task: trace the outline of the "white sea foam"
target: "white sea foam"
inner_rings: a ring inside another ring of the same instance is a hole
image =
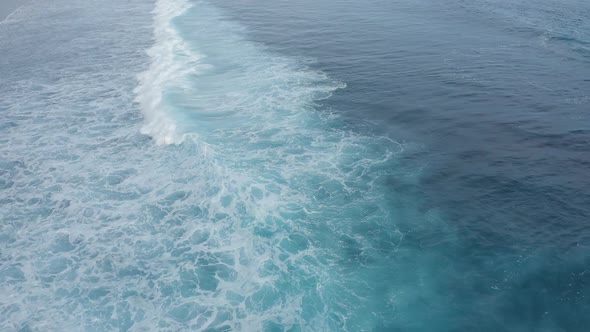
[[[157,0],[154,12],[154,44],[148,51],[151,62],[148,69],[138,76],[139,84],[135,90],[136,96],[135,102],[138,102],[145,118],[145,123],[142,129],[142,133],[153,137],[156,143],[160,145],[169,144],[177,144],[183,142],[183,136],[177,132],[177,125],[170,115],[164,100],[166,90],[173,87],[181,87],[182,83],[187,75],[194,72],[198,69],[199,56],[192,51],[180,37],[173,26],[173,20],[192,6],[187,0]]]

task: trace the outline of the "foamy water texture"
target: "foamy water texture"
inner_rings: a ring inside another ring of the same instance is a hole
[[[583,0],[425,0],[421,1],[223,0],[32,0],[0,24],[0,331],[501,331],[522,332],[587,331],[590,324],[590,182],[589,178],[590,5]]]
[[[155,6],[142,0],[77,3],[59,0],[30,5],[0,28],[0,46],[11,59],[0,63],[0,109],[3,113],[0,141],[0,318],[0,330],[176,331],[183,330],[239,331],[368,330],[410,324],[418,313],[415,302],[430,292],[429,253],[417,254],[405,244],[397,222],[411,219],[419,228],[442,229],[434,210],[423,216],[409,201],[401,211],[391,208],[395,195],[385,184],[393,178],[412,181],[414,175],[394,166],[405,147],[390,139],[359,132],[320,103],[345,85],[307,67],[302,59],[279,56],[248,40],[245,30],[207,2],[157,1]],[[407,287],[420,278],[422,287]]]
[[[148,51],[151,61],[150,68],[139,77],[140,82],[136,90],[137,96],[135,101],[139,103],[145,117],[146,123],[142,129],[142,133],[153,136],[157,144],[163,144],[182,143],[182,137],[177,132],[177,125],[170,116],[171,108],[163,99],[168,89],[188,87],[188,75],[196,73],[199,67],[199,58],[180,37],[172,24],[172,19],[183,14],[190,6],[188,1],[157,1],[154,11],[154,33],[155,43]]]

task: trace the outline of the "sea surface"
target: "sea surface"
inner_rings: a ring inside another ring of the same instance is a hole
[[[588,331],[590,322],[590,2],[581,0],[294,0],[154,0],[32,0],[0,23],[0,331]]]
[[[0,22],[2,21],[17,9],[21,5],[25,4],[27,0],[2,0],[2,2],[0,2]]]

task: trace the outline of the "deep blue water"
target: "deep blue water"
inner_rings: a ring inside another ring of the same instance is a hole
[[[91,1],[54,0],[29,2],[0,25],[0,331],[23,331],[586,331],[590,323],[590,29],[590,3],[578,0],[320,1],[217,0]]]

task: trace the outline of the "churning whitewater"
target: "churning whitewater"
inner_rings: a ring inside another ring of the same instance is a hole
[[[483,331],[586,331],[590,321],[590,185],[589,169],[590,2],[581,0],[398,0],[394,1],[140,0],[0,0],[0,73],[0,331]]]
[[[181,267],[177,274],[182,280],[177,291],[187,293],[178,313],[195,328],[226,327],[239,330],[259,330],[270,327],[327,329],[372,326],[374,317],[359,315],[354,322],[347,322],[362,305],[368,280],[355,280],[356,274],[366,267],[361,260],[372,260],[378,266],[382,248],[375,248],[371,240],[353,232],[360,215],[367,230],[374,231],[389,221],[378,189],[371,193],[384,175],[384,168],[395,154],[401,152],[401,146],[387,139],[358,136],[327,111],[319,111],[317,101],[328,98],[333,91],[344,86],[309,68],[297,61],[266,52],[264,47],[245,40],[243,28],[227,20],[212,6],[198,1],[193,7],[187,1],[158,1],[155,12],[155,45],[149,50],[150,68],[140,76],[140,84],[136,91],[146,122],[141,132],[151,135],[157,144],[185,143],[203,164],[199,169],[197,195],[199,201],[193,211],[190,230],[182,232],[179,264],[191,266],[187,271]],[[381,244],[391,250],[401,241],[401,234],[391,225]],[[184,203],[186,192],[178,195]],[[338,312],[333,305],[343,306]]]
[[[21,54],[10,81],[35,92],[26,96],[23,89],[4,86],[2,92],[11,102],[2,106],[10,110],[2,141],[2,203],[5,209],[2,225],[1,330],[180,330],[250,331],[271,330],[371,330],[395,318],[391,313],[417,295],[403,289],[418,273],[426,285],[430,281],[409,249],[400,249],[404,237],[396,225],[396,219],[419,212],[395,212],[389,207],[394,195],[386,187],[403,146],[387,138],[363,134],[320,103],[344,85],[305,65],[307,60],[278,55],[247,39],[247,32],[210,4],[200,1],[158,0],[152,17],[136,14],[149,9],[142,1],[114,2],[91,9],[83,4],[68,7],[63,0],[49,9],[49,15],[61,15],[60,8],[70,8],[74,24],[51,26],[40,6],[21,11],[48,28],[40,35],[14,21],[1,29],[18,29],[32,38],[24,41],[44,50],[45,62],[33,54]],[[95,31],[71,41],[63,36],[74,35],[76,23]],[[65,58],[53,45],[58,37],[63,48],[84,51]],[[7,38],[2,46],[14,51],[19,40]],[[399,269],[399,276],[385,282],[381,275]],[[126,22],[105,7],[130,17]],[[65,65],[68,75],[60,76]]]
[[[157,1],[154,11],[154,36],[155,42],[148,52],[151,62],[149,69],[139,76],[139,84],[135,91],[137,95],[136,101],[141,107],[146,123],[141,132],[152,136],[157,144],[164,144],[181,143],[182,139],[176,131],[176,124],[165,113],[169,110],[163,100],[165,90],[175,86],[181,88],[188,75],[196,72],[199,67],[199,57],[190,50],[188,46],[179,36],[172,25],[172,20],[190,8],[188,1]]]

